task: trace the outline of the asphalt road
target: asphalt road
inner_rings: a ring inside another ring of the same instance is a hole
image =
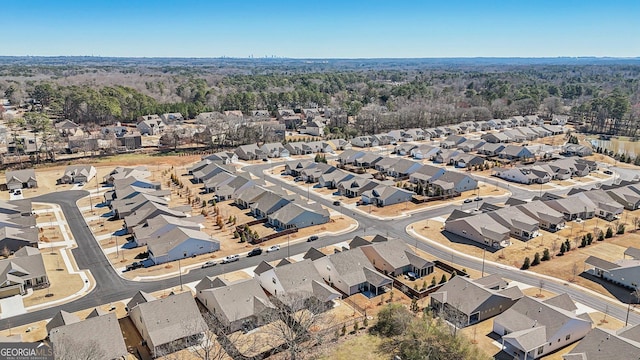
[[[425,242],[418,242],[406,232],[406,228],[414,222],[448,214],[457,208],[470,209],[479,205],[478,203],[444,206],[412,214],[411,216],[392,220],[382,220],[342,207],[338,208],[332,204],[332,200],[320,196],[313,191],[309,192],[309,198],[330,208],[334,208],[357,220],[359,224],[358,228],[347,234],[336,236],[324,236],[312,243],[302,242],[291,244],[288,250],[285,244],[280,251],[249,258],[242,258],[237,262],[208,268],[191,270],[188,274],[158,281],[138,282],[123,279],[109,263],[83,218],[76,204],[77,200],[89,194],[79,189],[52,193],[32,199],[33,201],[51,203],[60,205],[78,246],[72,252],[80,269],[89,269],[96,282],[96,287],[90,293],[83,297],[60,306],[40,310],[5,319],[0,320],[0,328],[14,327],[53,317],[58,310],[73,312],[132,297],[138,290],[149,292],[180,286],[180,282],[185,283],[201,280],[204,276],[215,276],[257,265],[263,260],[270,261],[281,259],[289,254],[294,255],[304,253],[312,246],[321,247],[352,239],[356,235],[380,234],[399,238],[412,245],[418,244],[419,248],[441,259],[452,262],[464,268],[482,270],[482,260],[458,256],[449,251]],[[624,320],[627,308],[615,305],[596,296],[567,285],[561,281],[545,280],[544,289],[558,293],[566,292],[578,302],[600,311],[607,311],[609,315]],[[487,274],[495,273],[510,279],[536,287],[540,285],[540,278],[528,273],[485,264],[484,269]],[[307,191],[299,188],[281,179],[276,175],[268,180],[286,189],[307,197]],[[515,187],[508,188],[518,198],[531,198],[538,192],[525,190]],[[271,164],[259,164],[246,169],[256,176],[264,177],[262,171],[271,167]],[[635,324],[640,323],[640,315],[631,312],[628,323]],[[485,197],[484,202],[497,203],[505,201],[506,196],[498,198]],[[553,193],[566,193],[567,190],[554,190]],[[504,185],[499,181],[498,186]]]

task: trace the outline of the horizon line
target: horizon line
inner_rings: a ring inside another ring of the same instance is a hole
[[[551,56],[452,56],[430,57],[291,57],[269,56],[262,56],[258,57],[252,56],[243,57],[233,56],[212,56],[206,57],[194,56],[190,57],[186,56],[139,56],[85,55],[0,55],[0,58],[58,58],[63,57],[72,58],[76,57],[103,58],[153,59],[231,59],[254,60],[276,59],[285,60],[431,60],[462,59],[608,59],[627,60],[640,59],[640,55],[634,56],[606,56],[584,55],[571,56],[567,55]]]

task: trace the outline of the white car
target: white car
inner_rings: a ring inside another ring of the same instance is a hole
[[[213,261],[208,261],[203,264],[202,264],[201,268],[205,268],[212,267],[218,264],[216,263],[218,262],[216,262],[212,260]]]
[[[267,254],[268,253],[273,252],[280,250],[280,246],[278,245],[274,245],[266,249]]]
[[[222,259],[221,264],[225,264],[237,261],[239,260],[239,255],[235,254],[237,255],[230,255]]]

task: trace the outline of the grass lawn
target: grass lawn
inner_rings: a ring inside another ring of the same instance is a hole
[[[381,353],[377,352],[377,347],[381,342],[381,338],[361,332],[360,335],[351,335],[345,338],[336,345],[332,344],[330,348],[327,349],[317,358],[323,360],[349,360],[353,359],[366,360],[379,360],[388,359],[388,357]]]

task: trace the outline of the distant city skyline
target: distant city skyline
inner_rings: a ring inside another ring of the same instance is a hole
[[[204,1],[193,0],[179,1],[160,0],[60,1],[33,0],[27,3],[15,1],[3,3],[3,40],[0,55],[13,56],[190,57],[211,57],[358,58],[509,57],[640,57],[640,26],[636,23],[640,12],[640,1],[561,1],[473,1],[469,0],[431,1],[294,1],[226,0]]]

